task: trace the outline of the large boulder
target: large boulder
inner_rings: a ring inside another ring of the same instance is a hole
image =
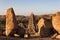
[[[45,37],[52,37],[50,36],[54,34],[54,31],[52,26],[51,19],[43,18],[42,18],[41,18],[38,23],[37,25],[38,29],[38,34],[39,32],[40,37],[44,38]]]
[[[60,12],[57,12],[56,15],[52,16],[52,24],[54,28],[58,33],[59,35],[60,33]]]
[[[25,30],[25,29],[20,26],[18,26],[18,28],[16,32],[17,35],[18,33],[19,37],[25,38],[24,37],[26,31]]]
[[[18,26],[15,15],[13,8],[9,8],[8,10],[7,8],[6,15],[6,36],[13,35],[18,27]]]
[[[19,23],[18,26],[18,30],[17,28],[16,34],[17,34],[21,37],[23,38],[26,32],[26,29],[23,23]]]

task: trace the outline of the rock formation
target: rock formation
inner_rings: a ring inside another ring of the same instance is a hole
[[[60,12],[57,12],[56,15],[52,16],[52,24],[54,28],[58,33],[59,35],[60,33]]]
[[[38,34],[40,34],[40,37],[50,37],[53,33],[54,35],[54,31],[52,27],[51,19],[41,18],[38,23],[37,25],[38,29]]]
[[[28,32],[31,33],[35,33],[35,22],[34,24],[35,20],[33,12],[29,18],[28,28]]]
[[[14,34],[16,34],[21,37],[24,37],[25,31],[25,30],[22,24],[19,26],[16,20],[15,14],[13,8],[9,8],[6,13],[6,29],[5,33],[6,31],[6,36],[14,36]]]
[[[44,19],[42,17],[38,22],[37,26],[38,28],[38,33],[40,33],[40,30],[41,28],[44,24]]]
[[[6,15],[6,36],[13,35],[18,27],[18,26],[15,15],[13,8],[9,8],[8,10],[7,8]]]
[[[19,36],[20,34],[20,37],[24,37],[25,33],[26,33],[26,29],[23,23],[20,23],[18,26],[18,28],[16,32]]]
[[[24,37],[25,33],[29,35],[29,36],[36,33],[36,34],[41,35],[39,36],[43,38],[46,37],[51,37],[51,36],[54,37],[55,37],[56,34],[55,34],[57,30],[58,33],[56,37],[56,38],[60,38],[60,12],[57,12],[55,16],[55,13],[52,17],[52,20],[51,18],[43,17],[40,19],[37,25],[37,27],[36,26],[35,22],[35,18],[33,14],[29,17],[29,21],[28,28],[27,29],[25,27],[23,23],[20,23],[19,26],[16,20],[15,14],[13,8],[9,8],[6,13],[6,31],[5,29],[6,36],[13,36],[15,33],[17,36]],[[36,32],[36,28],[38,27],[38,33]],[[26,33],[26,32],[26,30],[28,31],[27,32],[27,33]],[[58,34],[59,34],[59,35],[58,36]],[[52,35],[53,35],[54,36],[52,36]]]

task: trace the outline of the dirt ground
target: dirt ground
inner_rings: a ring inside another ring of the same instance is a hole
[[[0,40],[60,40],[60,39],[56,39],[48,38],[22,38],[10,37],[0,37]]]

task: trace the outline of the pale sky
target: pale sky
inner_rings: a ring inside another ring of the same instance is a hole
[[[42,14],[46,14],[53,13],[57,11],[60,11],[60,0],[0,0],[0,15],[5,15],[6,13],[6,9],[11,8],[9,7],[13,7],[14,10],[16,15],[28,15],[32,13],[30,12],[35,12],[33,13],[38,15]]]

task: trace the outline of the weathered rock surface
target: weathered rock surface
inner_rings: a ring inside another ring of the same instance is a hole
[[[31,33],[35,33],[35,23],[34,22],[35,20],[33,12],[29,18],[28,28],[28,32]]]
[[[53,33],[54,35],[54,31],[52,26],[51,19],[41,18],[38,23],[37,25],[38,27],[38,33],[41,35],[39,36],[44,38],[45,37],[50,37]]]
[[[60,13],[58,11],[55,16],[52,16],[52,24],[54,28],[58,33],[59,35],[60,33]]]
[[[7,8],[6,15],[6,36],[13,35],[18,27],[18,26],[15,15],[13,8],[9,8],[8,10]]]

